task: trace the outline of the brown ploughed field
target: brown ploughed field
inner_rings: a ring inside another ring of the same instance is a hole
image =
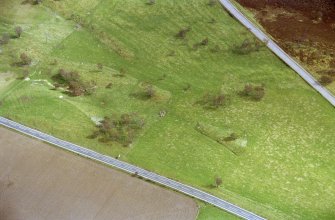
[[[196,219],[198,208],[194,200],[185,196],[144,181],[90,160],[59,149],[39,141],[0,127],[0,220],[35,220],[46,219],[50,220],[59,219],[65,220],[70,219],[115,219],[173,219]]]
[[[273,37],[285,51],[302,63],[320,82],[326,86],[335,94],[335,0],[246,0],[236,0],[243,6],[252,11],[258,21]]]

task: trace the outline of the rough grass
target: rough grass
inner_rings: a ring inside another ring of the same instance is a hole
[[[247,38],[254,38],[239,23],[234,20],[219,6],[209,7],[206,1],[179,0],[173,1],[157,1],[155,5],[147,6],[144,1],[132,0],[128,1],[117,0],[111,1],[94,1],[94,7],[86,1],[78,1],[78,8],[73,6],[73,11],[82,17],[84,23],[95,26],[117,41],[105,41],[89,28],[74,30],[75,22],[71,21],[47,19],[38,16],[28,22],[31,27],[17,42],[5,46],[0,65],[5,70],[22,71],[6,63],[14,59],[8,51],[20,52],[25,47],[34,59],[40,61],[30,68],[33,73],[30,81],[17,81],[15,86],[2,93],[3,104],[0,108],[0,114],[106,154],[114,156],[121,154],[121,159],[205,190],[271,219],[334,219],[335,194],[334,149],[335,112],[333,108],[290,69],[265,48],[247,55],[239,55],[232,52],[233,45],[239,45]],[[107,145],[85,138],[96,128],[91,118],[136,111],[145,117],[146,125],[130,148],[126,148],[116,145]],[[41,83],[34,83],[33,79],[46,79],[52,83],[52,78],[59,68],[77,70],[83,79],[97,81],[97,92],[91,96],[69,97]],[[249,143],[242,155],[237,156],[217,141],[199,133],[194,128],[199,120],[220,130],[242,131]],[[229,95],[231,101],[225,106],[216,110],[209,110],[195,104],[207,91],[219,90]],[[248,82],[257,85],[265,83],[266,95],[259,103],[242,98],[238,94]],[[150,83],[167,97],[164,101],[139,99],[131,95],[139,89],[142,82]],[[72,1],[44,2],[58,14],[66,17]],[[50,34],[59,33],[55,39],[47,44],[33,44],[37,37],[43,36],[44,29],[39,28],[40,22],[50,28]],[[41,5],[29,12],[38,15],[57,16]],[[134,55],[126,58],[115,49],[115,42]],[[176,39],[175,35],[182,29],[190,26],[191,30],[184,39]],[[222,176],[223,184],[217,189],[213,189],[214,176]],[[194,49],[193,45],[206,38],[210,39],[208,45]],[[216,211],[205,209],[203,216],[217,216]],[[15,14],[6,17],[6,24],[15,23]],[[96,70],[96,63],[102,63],[104,67],[102,72]],[[167,115],[160,119],[158,112],[166,109]],[[126,71],[125,77],[116,76],[122,68]],[[49,65],[53,59],[58,59],[58,65]],[[211,49],[217,46],[221,49],[213,54]],[[112,83],[112,89],[104,89],[108,83]],[[189,85],[189,90],[183,89]]]

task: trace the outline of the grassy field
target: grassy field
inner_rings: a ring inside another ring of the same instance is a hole
[[[29,68],[30,80],[8,80],[0,89],[1,106],[0,114],[59,137],[112,156],[121,155],[120,159],[200,188],[270,219],[334,219],[335,193],[334,148],[335,110],[296,74],[265,48],[243,55],[233,52],[237,45],[242,45],[246,39],[254,40],[253,36],[218,5],[208,6],[208,1],[182,0],[165,1],[157,0],[155,4],[149,6],[144,0],[114,1],[82,0],[44,1],[43,5],[20,5],[20,1],[5,0],[0,3],[0,33],[12,32],[15,26],[20,25],[25,29],[21,38],[12,40],[1,48],[0,72],[20,75],[25,68],[10,65],[18,60],[20,53],[25,52],[34,60]],[[145,125],[130,147],[123,147],[117,143],[107,144],[87,138],[95,129],[94,119],[134,112],[145,119]],[[82,80],[96,82],[96,92],[89,96],[70,97],[59,90],[52,90],[53,77],[60,68],[78,71]],[[217,91],[226,94],[226,104],[218,109],[207,109],[198,103],[207,92],[212,93]],[[238,94],[248,82],[257,85],[265,84],[265,97],[260,101],[253,101]],[[235,154],[230,147],[217,141],[228,133],[237,133],[240,137],[235,142],[243,147],[243,153]],[[155,98],[145,100],[133,95],[142,88],[143,82],[152,84],[157,94]],[[209,206],[201,209],[200,219],[228,218],[225,213]],[[199,123],[216,134],[205,135],[196,128]],[[181,29],[191,28],[184,39],[177,39],[176,35]],[[215,176],[220,176],[224,183],[218,188],[212,187]],[[202,46],[194,46],[207,38],[209,43]],[[166,117],[158,117],[161,110],[166,112]],[[97,63],[103,64],[103,70],[97,70]],[[105,88],[109,83],[113,83],[110,89]]]

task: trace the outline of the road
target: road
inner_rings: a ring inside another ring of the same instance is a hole
[[[245,219],[252,220],[260,220],[265,219],[255,214],[219,198],[202,191],[181,183],[168,178],[127,163],[105,155],[96,152],[88,149],[65,141],[23,125],[5,118],[0,117],[0,125],[2,125],[9,128],[25,134],[64,149],[80,155],[103,163],[114,167],[122,170],[129,173],[134,174],[136,173],[139,176],[159,184],[175,190],[213,205],[226,211]]]
[[[334,96],[316,80],[313,76],[294,60],[285,52],[270,38],[250,21],[228,0],[219,0],[229,13],[233,16],[238,20],[247,28],[260,40],[266,43],[268,48],[289,66],[302,77],[305,81],[322,95],[331,105],[335,107],[335,96]]]

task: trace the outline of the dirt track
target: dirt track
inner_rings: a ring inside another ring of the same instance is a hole
[[[0,127],[0,220],[61,219],[135,219],[195,219],[197,212],[197,205],[192,199],[130,176],[119,171],[101,165],[89,160],[58,149],[36,140],[26,137],[4,128]]]

